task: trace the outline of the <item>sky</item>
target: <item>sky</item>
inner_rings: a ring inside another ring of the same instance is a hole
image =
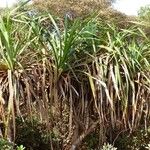
[[[113,5],[114,8],[128,15],[137,15],[137,13],[141,6],[146,6],[144,5],[150,4],[150,0],[116,0],[116,3],[114,4]],[[10,7],[11,6],[17,2],[17,0],[0,0],[0,7],[6,7],[6,6]]]
[[[5,8],[6,7],[10,7],[17,3],[18,0],[0,0],[0,7]],[[22,0],[25,1],[27,0]]]
[[[0,0],[0,7],[4,7],[3,8],[8,6],[9,7],[16,3],[17,0]]]
[[[116,0],[116,2],[113,6],[114,8],[128,15],[138,15],[138,11],[140,8],[141,7],[149,4],[150,6],[150,0]]]

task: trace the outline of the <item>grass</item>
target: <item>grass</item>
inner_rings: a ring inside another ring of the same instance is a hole
[[[1,101],[0,105],[2,122],[4,126],[2,130],[2,137],[15,140],[16,127],[15,118],[19,115],[23,120],[28,116],[31,121],[35,118],[46,124],[47,131],[58,136],[61,142],[61,147],[66,148],[77,147],[81,145],[86,137],[97,129],[99,136],[99,143],[107,142],[105,139],[107,135],[110,139],[115,140],[119,133],[125,130],[131,132],[143,125],[147,127],[149,123],[150,116],[149,112],[150,108],[149,102],[150,86],[149,74],[150,66],[149,38],[140,26],[133,24],[129,27],[123,28],[112,23],[103,21],[96,16],[88,17],[81,21],[79,18],[74,20],[56,18],[49,14],[40,15],[38,14],[31,16],[26,11],[21,13],[14,9],[13,12],[9,12],[1,17],[0,28],[0,60],[1,82],[0,95]],[[51,141],[51,148],[53,148],[53,141]],[[13,129],[10,127],[13,122]]]

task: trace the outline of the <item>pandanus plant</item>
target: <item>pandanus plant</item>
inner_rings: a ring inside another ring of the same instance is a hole
[[[22,58],[22,54],[27,50],[29,46],[32,41],[29,41],[30,33],[28,32],[24,33],[26,34],[21,34],[23,33],[22,31],[27,29],[27,22],[25,22],[25,15],[24,12],[19,14],[20,13],[17,13],[18,8],[15,9],[11,11],[8,11],[0,16],[0,64],[1,78],[0,85],[1,83],[0,89],[1,95],[2,121],[4,124],[4,131],[5,129],[4,137],[6,138],[10,138],[10,133],[9,131],[11,123],[13,123],[14,134],[15,136],[15,108],[17,109],[19,108],[18,104],[19,102],[18,95],[19,91],[18,86],[19,82],[18,80],[20,72],[22,72],[23,68],[22,64],[24,59]],[[7,105],[7,113],[5,112],[5,108]],[[24,18],[24,19],[21,19],[21,17]]]

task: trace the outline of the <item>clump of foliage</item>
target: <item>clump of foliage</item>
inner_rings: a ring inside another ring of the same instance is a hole
[[[127,26],[131,26],[131,24],[129,22],[132,20],[136,21],[136,17],[131,17],[127,16],[124,14],[115,10],[111,7],[111,4],[115,1],[111,0],[104,0],[100,1],[94,0],[73,0],[69,1],[65,0],[60,1],[58,0],[50,0],[45,2],[45,0],[43,3],[43,0],[33,0],[33,4],[28,8],[32,9],[31,8],[37,11],[45,13],[49,12],[50,13],[54,15],[63,19],[64,19],[67,14],[69,14],[71,15],[73,19],[78,18],[79,18],[82,20],[88,16],[89,16],[94,13],[98,14],[98,18],[102,20],[103,21],[110,23],[114,23],[122,28],[126,28]]]
[[[115,143],[117,144],[115,144],[118,148],[118,149],[122,150],[120,149],[129,150],[136,150],[134,149],[143,150],[147,150],[148,147],[150,143],[149,144],[150,140],[150,129],[145,130],[142,128],[140,129],[139,129],[135,131],[131,134],[129,134],[126,132],[120,135],[116,142]]]
[[[0,138],[0,149],[7,150],[13,150],[14,144],[2,138]]]
[[[118,149],[112,146],[112,145],[108,143],[104,143],[104,144],[101,150],[116,150]]]
[[[52,14],[61,18],[64,18],[67,13],[69,13],[71,14],[73,18],[80,18],[82,21],[82,18],[85,18],[90,15],[96,12],[103,21],[114,22],[117,24],[121,24],[122,26],[126,24],[127,25],[129,20],[131,20],[135,19],[135,18],[127,16],[124,14],[113,9],[112,10],[111,4],[115,1],[111,0],[103,0],[99,1],[95,0],[69,0],[71,1],[64,0],[58,1],[60,0],[50,0],[45,2],[45,0],[43,3],[43,0],[33,0],[33,4],[30,7],[39,11],[40,12],[49,12]]]
[[[88,149],[86,150],[91,150],[98,149],[99,141],[99,135],[96,131],[92,133],[87,136],[83,142],[84,144],[83,145]]]
[[[9,141],[2,138],[0,138],[0,149],[3,150],[25,150],[25,147],[23,145],[17,146],[13,144],[15,143],[9,142]],[[17,148],[14,148],[15,147]]]
[[[54,134],[50,133],[47,129],[46,124],[42,123],[40,123],[37,119],[33,119],[32,121],[29,119],[24,120],[24,121],[20,118],[18,118],[16,122],[16,125],[17,129],[15,143],[18,145],[24,145],[27,149],[38,150],[51,150],[51,143],[50,139],[52,138],[53,143],[52,143],[55,148],[58,149],[59,149],[59,140]]]
[[[51,0],[47,1],[39,0],[33,0],[33,6],[41,10],[42,11],[46,11],[44,10],[51,12],[51,13],[56,15],[60,17],[60,16],[64,15],[67,11],[72,11],[74,14],[76,16],[81,17],[79,16],[87,15],[94,12],[98,11],[98,10],[107,8],[111,3],[111,1],[109,0],[104,0],[100,1],[94,0],[69,0],[71,1],[64,0],[58,1],[60,0]]]
[[[146,5],[146,6],[140,8],[139,12],[138,13],[139,18],[140,16],[140,19],[144,20],[142,21],[150,22],[150,5]]]

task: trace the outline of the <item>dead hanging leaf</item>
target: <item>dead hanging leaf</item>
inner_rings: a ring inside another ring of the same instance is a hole
[[[0,105],[4,105],[5,103],[5,101],[2,95],[2,88],[0,88]]]

